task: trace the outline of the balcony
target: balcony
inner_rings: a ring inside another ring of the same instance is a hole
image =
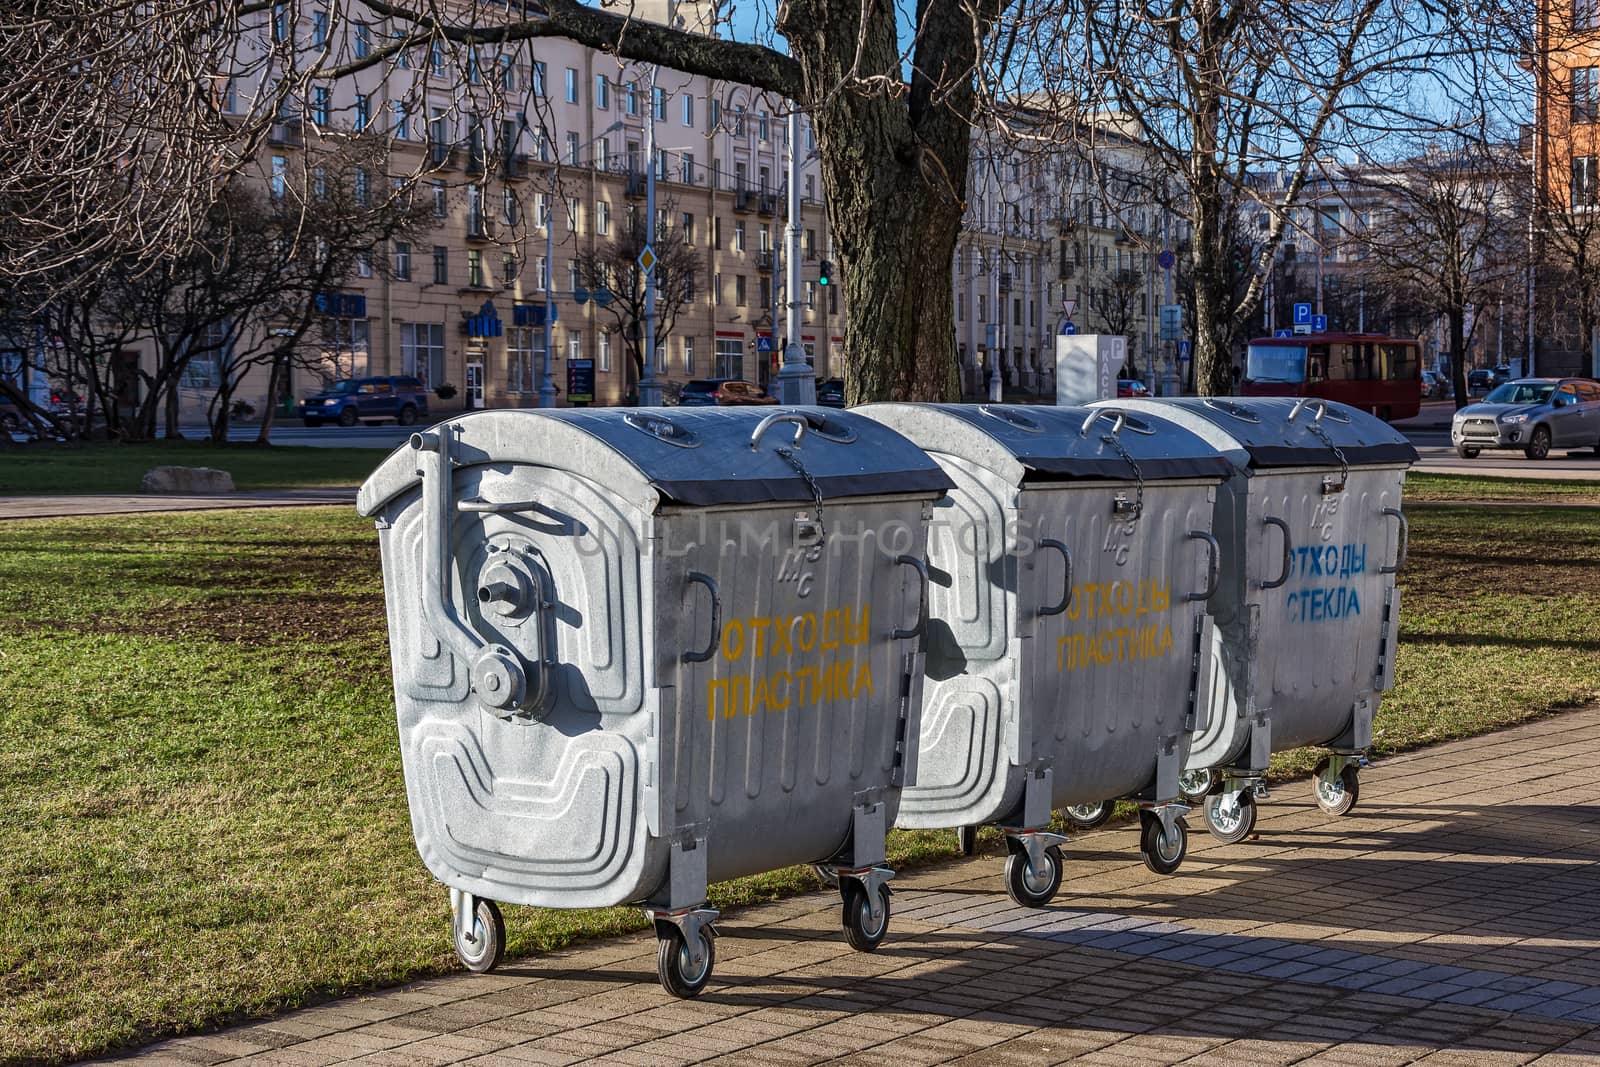
[[[636,170],[631,170],[626,173],[624,195],[630,199],[645,199],[648,193],[647,184],[647,177],[643,172]]]
[[[777,196],[773,194],[761,193],[758,199],[758,215],[769,218],[776,214],[777,206]]]
[[[301,117],[297,115],[281,116],[269,126],[268,143],[274,146],[301,147],[304,143],[304,137]]]
[[[469,150],[465,170],[469,176],[481,176],[485,174],[487,169],[487,160],[481,148]]]
[[[734,211],[738,213],[749,213],[755,208],[758,196],[754,189],[735,189],[734,206]]]
[[[434,169],[451,169],[459,165],[459,150],[456,144],[442,140],[436,139],[429,142],[429,158],[431,165]]]
[[[998,292],[1007,293],[1011,291],[1012,275],[1008,272],[1001,272],[998,277]]]
[[[501,165],[501,177],[507,181],[516,181],[528,179],[530,171],[528,155],[520,153],[507,152],[502,156]]]
[[[756,252],[755,260],[758,271],[765,273],[771,273],[775,267],[775,253],[770,250]]]
[[[492,226],[487,217],[480,212],[469,211],[467,220],[466,237],[473,241],[491,241],[494,237]]]

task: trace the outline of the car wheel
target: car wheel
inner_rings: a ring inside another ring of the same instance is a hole
[[[1457,446],[1456,451],[1459,457],[1465,459],[1476,459],[1480,453],[1480,449],[1464,446]]]
[[[1525,454],[1529,459],[1539,461],[1547,459],[1551,445],[1551,434],[1549,428],[1545,426],[1539,426],[1534,429],[1531,439],[1525,449]]]
[[[352,427],[356,425],[358,421],[358,412],[352,407],[347,407],[342,409],[338,417],[338,422],[341,427]]]
[[[412,405],[406,405],[401,410],[397,421],[400,426],[410,426],[416,424],[418,417],[418,413],[416,408]]]

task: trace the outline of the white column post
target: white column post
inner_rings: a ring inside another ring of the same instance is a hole
[[[554,315],[553,292],[553,208],[555,193],[554,171],[551,169],[549,190],[546,197],[543,223],[546,230],[546,249],[544,279],[544,305],[543,330],[544,346],[538,404],[540,408],[552,408],[556,406],[556,389],[552,376],[552,348],[553,338],[552,320]]]
[[[798,109],[791,101],[787,125],[788,149],[788,223],[785,245],[785,276],[787,292],[787,333],[780,370],[777,376],[777,395],[781,404],[810,406],[816,404],[815,380],[812,368],[806,364],[801,335],[801,264],[802,202],[800,191],[801,126]],[[772,335],[775,343],[777,335],[777,323],[774,315]],[[774,289],[777,275],[773,272]]]
[[[638,397],[640,406],[660,406],[663,402],[663,385],[659,377],[655,348],[656,298],[656,273],[651,269],[645,275],[645,321],[640,342],[642,347],[643,365]],[[650,64],[645,128],[646,204],[646,246],[653,249],[656,238],[656,183],[655,118],[658,64]]]

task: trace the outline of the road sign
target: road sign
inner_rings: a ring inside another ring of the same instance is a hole
[[[1063,322],[1061,330],[1061,334],[1071,336],[1076,335],[1076,326],[1072,321],[1068,320]]]
[[[591,296],[589,290],[581,286],[579,286],[573,289],[573,300],[580,306],[586,305]]]
[[[1323,333],[1327,332],[1328,324],[1328,317],[1325,315],[1313,315],[1311,319],[1311,328],[1313,333]]]
[[[568,359],[567,364],[567,399],[569,403],[592,403],[594,399],[595,382],[594,363],[593,359]]]
[[[1182,332],[1182,305],[1162,305],[1160,309],[1160,326],[1161,340],[1175,342],[1180,339]]]
[[[756,351],[764,353],[772,351],[772,338],[768,335],[760,335],[756,341]]]
[[[998,333],[996,324],[990,323],[985,325],[985,349],[992,351],[997,347],[997,339]]]
[[[1158,256],[1157,262],[1160,268],[1164,270],[1170,270],[1175,266],[1176,258],[1174,253],[1170,250],[1163,250]]]
[[[1063,314],[1067,319],[1071,318],[1075,310],[1076,304],[1076,300],[1071,298],[1062,298],[1062,310]]]
[[[1311,321],[1312,311],[1312,305],[1309,303],[1295,303],[1293,306],[1293,324],[1297,326],[1302,325],[1309,325]]]
[[[651,246],[647,244],[638,257],[637,261],[640,268],[645,274],[649,274],[658,260]]]
[[[1192,342],[1188,340],[1183,340],[1178,343],[1178,351],[1180,361],[1186,361],[1191,358],[1192,350]]]
[[[1289,338],[1293,336],[1293,332],[1291,329],[1281,328],[1276,330],[1274,336],[1277,338]]]

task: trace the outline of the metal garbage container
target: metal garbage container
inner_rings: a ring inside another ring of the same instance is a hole
[[[917,753],[903,741],[917,730],[927,598],[925,538],[933,503],[950,484],[934,462],[889,428],[845,411],[732,408],[473,412],[414,436],[363,485],[357,507],[379,527],[400,741],[415,843],[428,869],[450,889],[457,954],[475,971],[496,965],[505,934],[496,900],[565,909],[642,902],[658,931],[661,984],[678,997],[697,994],[712,974],[715,912],[705,906],[708,883],[804,863],[826,864],[839,878],[850,944],[869,951],[884,937],[890,916],[884,841]]]
[[[1219,551],[1211,532],[1216,488],[1232,468],[1200,437],[1163,419],[1106,408],[882,404],[852,409],[894,428],[935,457],[956,486],[939,504],[928,542],[932,587],[918,778],[902,797],[897,825],[916,828],[1001,826],[1007,838],[1006,890],[1020,905],[1040,906],[1054,897],[1062,876],[1061,835],[1048,832],[1053,808],[1064,808],[1090,823],[1118,797],[1137,797],[1141,807],[1141,848],[1150,869],[1170,874],[1184,859],[1186,835],[1178,782],[1191,735],[1208,705],[1210,621],[1204,607],[1218,580]]]
[[[1372,740],[1372,721],[1383,693],[1392,689],[1401,600],[1395,577],[1404,561],[1408,529],[1400,506],[1406,469],[1418,459],[1406,437],[1378,418],[1350,406],[1314,398],[1189,398],[1120,404],[1182,424],[1218,448],[1234,469],[1219,491],[1215,532],[1223,547],[1222,580],[1210,606],[1216,625],[1213,712],[1190,746],[1185,783],[1205,797],[1207,830],[1223,841],[1238,841],[1252,832],[1271,752],[1304,746],[1326,746],[1330,753],[1317,766],[1314,788],[1317,805],[1331,814],[1348,813],[1359,795],[1358,771]]]

